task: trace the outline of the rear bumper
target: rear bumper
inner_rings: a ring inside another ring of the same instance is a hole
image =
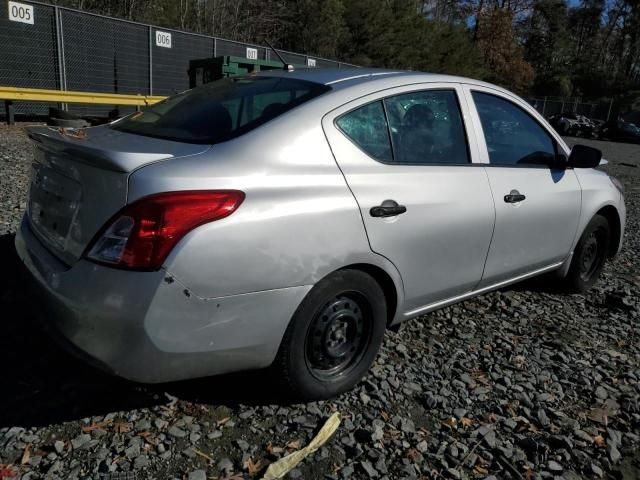
[[[119,376],[145,383],[157,383],[265,367],[272,363],[287,325],[295,310],[311,287],[303,286],[206,299],[197,297],[164,270],[153,272],[133,272],[104,267],[81,259],[69,268],[49,253],[32,233],[25,218],[16,236],[16,249],[30,277],[46,329],[54,332],[54,337],[61,339],[62,346],[91,359],[91,363]]]

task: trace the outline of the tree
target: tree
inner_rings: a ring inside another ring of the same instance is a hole
[[[508,9],[495,8],[481,13],[478,19],[478,28],[476,34],[476,43],[482,53],[487,73],[487,80],[503,85],[517,92],[526,92],[533,83],[534,73],[532,66],[523,59],[522,49],[515,38],[513,26],[513,12]]]

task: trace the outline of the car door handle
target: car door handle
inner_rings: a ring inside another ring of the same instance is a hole
[[[390,217],[405,213],[407,211],[406,207],[402,205],[398,205],[395,201],[385,201],[381,206],[375,206],[370,209],[370,215],[373,217]]]
[[[527,197],[516,190],[512,190],[510,193],[504,196],[504,201],[507,203],[517,203],[525,200],[526,198]]]

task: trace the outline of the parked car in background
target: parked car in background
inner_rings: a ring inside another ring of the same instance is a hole
[[[578,114],[571,112],[564,112],[566,113],[556,114],[549,117],[549,123],[553,126],[556,131],[562,135],[584,137],[588,138],[595,137],[597,126],[596,122],[583,115]]]
[[[140,382],[162,382],[265,367],[299,399],[328,398],[352,388],[367,371],[380,347],[386,328],[444,306],[538,275],[553,272],[572,290],[585,291],[597,281],[606,260],[619,252],[626,219],[621,183],[596,168],[602,158],[598,149],[577,145],[571,150],[537,111],[511,92],[487,83],[445,75],[359,69],[304,69],[222,79],[177,95],[108,125],[78,130],[38,127],[28,129],[35,149],[28,207],[15,240],[17,251],[35,285],[38,301],[46,310],[43,323],[74,352],[113,373]]]
[[[622,142],[636,143],[640,143],[640,128],[633,123],[632,123],[620,119],[616,120],[612,120],[604,123],[598,133],[598,137],[602,140],[610,140]]]

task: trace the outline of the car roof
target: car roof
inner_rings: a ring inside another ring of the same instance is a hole
[[[270,70],[257,73],[261,76],[272,76],[298,79],[331,86],[332,88],[337,89],[383,80],[398,79],[398,84],[407,83],[432,82],[445,82],[468,83],[496,89],[510,93],[498,86],[477,80],[456,76],[443,74],[373,68],[345,67],[347,68],[296,68],[291,71],[283,70]]]

